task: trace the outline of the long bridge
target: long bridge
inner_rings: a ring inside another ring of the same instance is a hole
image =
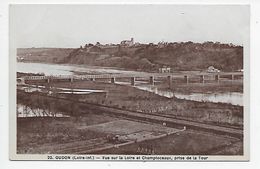
[[[137,78],[144,78],[149,79],[149,83],[153,85],[154,85],[155,79],[162,78],[166,78],[170,87],[172,84],[172,82],[174,78],[183,78],[185,83],[189,83],[189,79],[192,78],[199,78],[201,83],[205,83],[204,82],[207,76],[214,77],[214,78],[217,82],[223,77],[227,78],[231,80],[235,80],[235,77],[243,77],[243,72],[222,72],[214,73],[202,72],[198,73],[198,72],[194,73],[192,72],[170,73],[145,73],[141,72],[137,74],[108,74],[86,75],[67,75],[45,76],[26,76],[19,78],[17,78],[17,82],[20,83],[25,83],[28,81],[43,81],[49,83],[52,81],[62,81],[67,80],[71,82],[76,81],[84,80],[88,80],[95,81],[95,79],[110,79],[111,83],[115,83],[116,79],[129,78],[131,82],[131,85],[135,86],[135,82]]]

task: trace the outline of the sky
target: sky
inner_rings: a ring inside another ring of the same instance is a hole
[[[243,45],[249,36],[250,11],[249,6],[241,5],[232,6],[224,5],[220,6],[214,5],[10,5],[10,34],[11,41],[17,47],[78,47],[86,44],[99,42],[103,44],[112,43],[116,44],[133,37],[135,42],[146,43],[158,43],[159,41],[172,42],[184,42],[189,41],[202,43],[208,41],[227,43],[232,43],[238,45]]]

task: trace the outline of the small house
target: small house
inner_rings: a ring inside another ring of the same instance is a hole
[[[216,73],[221,71],[217,69],[212,66],[209,66],[207,70],[207,72],[212,73]]]
[[[164,66],[164,67],[159,68],[159,73],[170,73],[171,72],[171,68],[169,67]]]

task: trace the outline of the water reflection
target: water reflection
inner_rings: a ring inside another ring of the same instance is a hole
[[[99,90],[85,89],[69,88],[53,87],[50,89],[46,88],[46,86],[41,86],[31,85],[25,84],[27,85],[19,86],[17,88],[18,90],[22,90],[28,93],[37,92],[35,91],[40,92],[45,93],[43,92],[53,93],[53,90],[55,93],[66,94],[79,94],[81,95],[95,93],[104,93],[108,92],[104,90]]]
[[[44,110],[39,108],[31,108],[31,107],[20,104],[17,104],[17,117],[71,117],[67,115],[64,114],[66,113],[60,112],[53,112],[48,110]]]
[[[188,95],[177,93],[175,93],[175,97],[182,99],[198,101],[203,101],[212,102],[219,103],[217,102],[224,103],[229,103],[233,105],[236,105],[243,106],[243,95],[242,93],[234,92],[227,92],[225,93],[212,93],[208,94],[200,93],[193,93]]]
[[[147,91],[152,92],[161,96],[163,96],[169,98],[176,97],[180,99],[184,99],[189,100],[204,102],[224,103],[229,103],[233,105],[236,105],[243,106],[243,93],[234,92],[216,93],[196,93],[186,94],[176,93],[169,91],[158,90],[158,88],[154,86],[148,85],[150,86],[135,86],[136,88]]]
[[[135,86],[136,88],[147,91],[154,93],[158,95],[163,96],[169,98],[170,98],[174,97],[174,93],[170,91],[157,90],[159,89],[155,86],[151,85],[143,85],[141,86]]]

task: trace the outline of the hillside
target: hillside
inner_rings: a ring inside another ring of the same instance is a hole
[[[32,62],[37,62],[54,63],[58,63],[70,54],[73,50],[72,48],[18,48],[17,50],[17,54],[18,58],[25,60],[23,61]]]
[[[98,66],[115,67],[135,70],[152,71],[157,71],[159,67],[168,66],[172,68],[172,70],[206,70],[210,65],[222,71],[235,71],[243,68],[243,47],[230,44],[224,44],[209,42],[202,43],[184,42],[178,43],[167,43],[158,45],[152,44],[141,44],[129,47],[117,45],[96,45],[88,44],[82,47],[76,49],[42,48],[18,49],[18,56],[26,56],[25,59],[27,61],[48,62],[52,63],[79,64]]]
[[[204,70],[211,65],[223,71],[234,71],[243,68],[243,47],[226,44],[215,43],[211,42],[201,43],[203,44],[190,42],[182,43],[172,43],[166,44],[162,46],[152,44],[129,47],[115,46],[111,47],[99,46],[90,46],[86,45],[85,48],[79,48],[72,51],[68,57],[64,58],[63,62],[68,63],[83,64],[101,66],[109,66],[132,69],[139,70],[137,69],[150,71],[151,70],[156,70],[160,67],[164,66],[170,66],[174,70]]]

